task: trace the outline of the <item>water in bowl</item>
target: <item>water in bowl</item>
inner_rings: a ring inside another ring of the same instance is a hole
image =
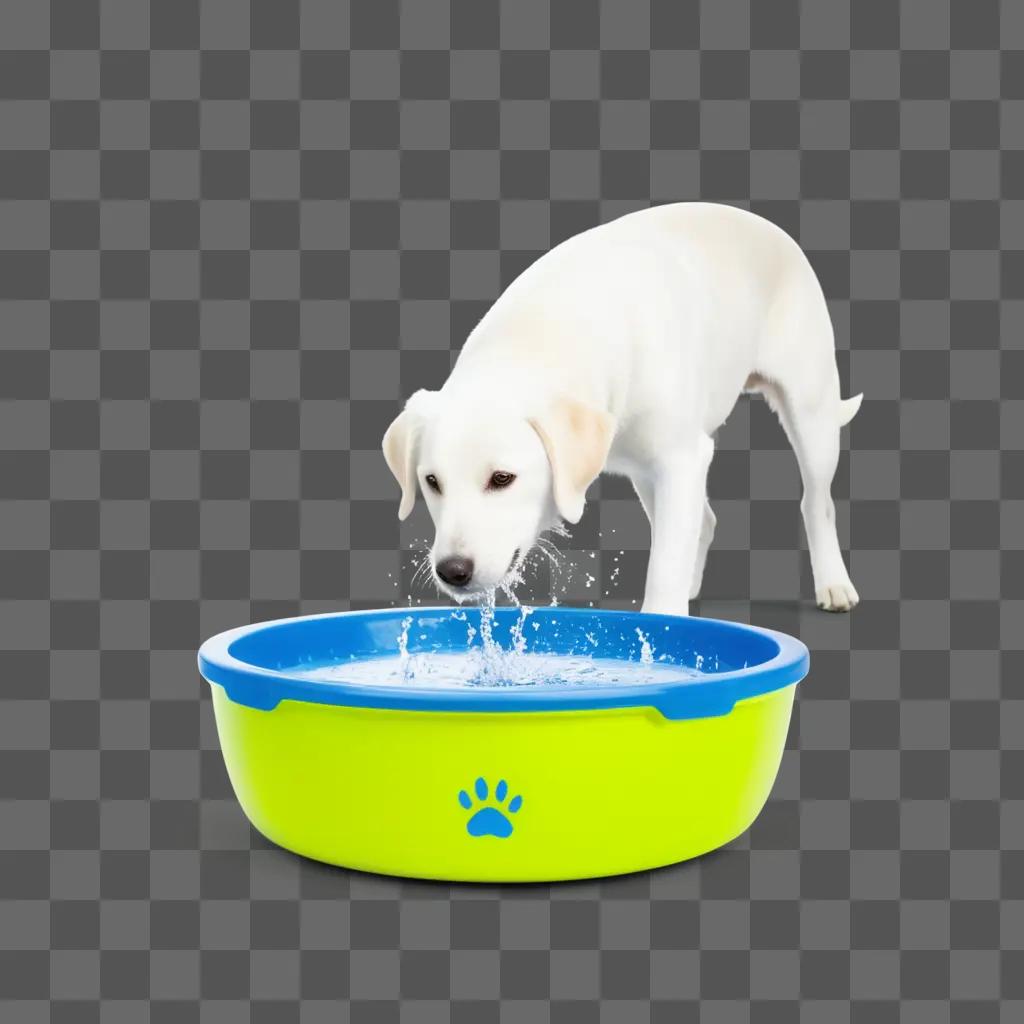
[[[601,639],[590,632],[580,636],[579,650],[565,655],[527,650],[529,630],[538,628],[538,622],[529,623],[530,608],[522,608],[518,619],[511,629],[507,647],[493,638],[493,605],[483,605],[478,631],[461,611],[453,611],[453,617],[467,623],[466,650],[409,651],[409,635],[414,619],[410,616],[403,620],[397,642],[399,654],[349,660],[314,666],[298,666],[292,671],[304,679],[360,685],[433,689],[495,687],[536,688],[638,685],[699,679],[701,670],[678,664],[658,655],[649,638],[638,629],[637,657],[633,660],[600,657]]]
[[[443,652],[361,659],[298,670],[303,679],[373,686],[398,686],[433,689],[493,687],[591,687],[647,684],[700,678],[698,670],[666,663],[644,664],[640,662],[581,655],[559,655],[547,653],[524,653],[509,661],[505,670],[495,670],[478,649],[461,653]]]

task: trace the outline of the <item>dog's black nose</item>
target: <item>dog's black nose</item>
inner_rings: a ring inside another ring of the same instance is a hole
[[[438,576],[447,584],[457,587],[465,587],[470,581],[473,574],[473,563],[471,559],[458,556],[453,556],[444,559],[437,564],[436,569]]]

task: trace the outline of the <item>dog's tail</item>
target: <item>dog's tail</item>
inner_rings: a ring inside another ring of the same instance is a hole
[[[841,400],[839,404],[839,427],[846,426],[852,420],[859,410],[863,399],[863,393],[860,393],[845,400]]]

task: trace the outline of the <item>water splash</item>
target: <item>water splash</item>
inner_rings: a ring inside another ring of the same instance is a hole
[[[496,597],[494,591],[487,591],[480,605],[480,644],[469,649],[468,656],[476,661],[475,677],[479,683],[486,685],[506,685],[519,679],[523,674],[525,666],[523,659],[526,649],[525,624],[533,608],[519,605],[519,615],[509,630],[509,647],[505,648],[494,636]]]
[[[473,625],[465,611],[461,609],[454,609],[451,615],[453,620],[465,622],[467,625],[467,648],[472,646],[473,640],[478,630]]]
[[[640,627],[636,627],[636,633],[641,642],[640,657],[640,663],[644,665],[650,665],[654,664],[654,649],[649,640],[648,636],[644,634]]]
[[[639,660],[614,662],[600,658],[600,638],[589,631],[579,641],[583,654],[574,648],[566,655],[550,656],[529,652],[525,625],[533,609],[521,603],[515,589],[525,582],[527,572],[543,569],[546,562],[551,572],[550,607],[559,607],[575,575],[581,575],[584,589],[601,594],[600,582],[583,559],[597,563],[597,551],[578,552],[572,559],[555,544],[554,538],[571,536],[564,524],[558,523],[540,532],[535,545],[518,558],[499,587],[478,595],[479,619],[475,625],[467,611],[460,607],[452,608],[451,617],[466,624],[466,648],[464,653],[433,650],[409,651],[411,615],[401,620],[397,658],[373,659],[380,670],[394,660],[399,682],[414,685],[449,685],[448,679],[458,677],[457,685],[510,686],[530,685],[568,680],[610,681],[628,665],[627,673],[658,666],[687,672],[664,653],[658,657],[649,637],[638,628]],[[414,568],[405,602],[410,608],[423,602],[410,593],[420,584],[431,584],[444,596],[433,572],[430,544],[425,539],[417,538],[408,544]],[[495,636],[495,612],[500,592],[520,613],[501,640]],[[617,588],[625,551],[620,549],[613,557],[609,583]],[[334,667],[347,672],[359,662]],[[331,672],[329,665],[312,672]],[[638,676],[630,681],[641,682],[647,678]],[[703,666],[698,660],[695,677]],[[535,633],[541,623],[532,622]]]
[[[397,640],[400,658],[407,660],[409,656],[408,651],[408,636],[413,620],[412,616],[407,616],[401,620],[401,628]]]

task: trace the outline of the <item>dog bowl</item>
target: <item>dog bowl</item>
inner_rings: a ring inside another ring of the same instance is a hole
[[[495,609],[492,639],[506,647],[518,639],[525,652],[557,656],[589,652],[621,661],[632,677],[652,648],[651,683],[417,687],[346,682],[344,665],[401,653],[462,653],[480,642],[480,609],[409,608],[310,616],[244,626],[210,638],[199,651],[200,672],[209,681],[222,752],[237,797],[250,822],[270,841],[309,858],[370,872],[456,881],[533,882],[604,876],[652,868],[698,856],[733,840],[751,825],[769,796],[783,753],[796,685],[808,671],[808,649],[797,640],[775,631],[716,620],[577,608],[535,608],[525,629],[518,608]],[[329,681],[309,678],[310,666],[334,666]]]

